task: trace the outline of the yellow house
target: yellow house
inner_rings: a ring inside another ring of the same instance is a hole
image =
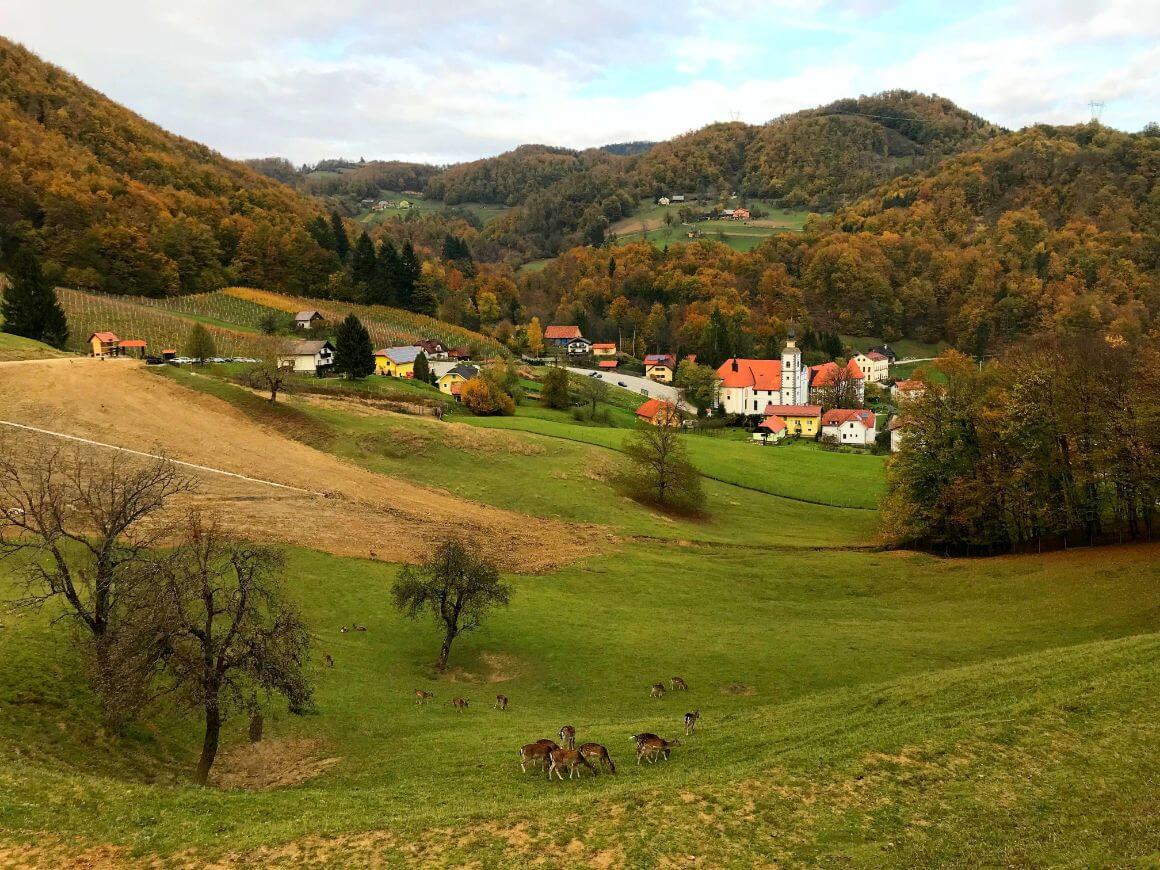
[[[785,434],[803,437],[815,437],[821,432],[821,422],[822,410],[820,406],[812,405],[782,405],[768,404],[764,411],[766,417],[775,415],[785,421]]]
[[[414,346],[406,346],[404,347],[393,347],[380,350],[375,353],[376,374],[400,378],[414,378],[414,363],[421,349]]]
[[[119,345],[120,341],[117,335],[111,332],[95,332],[90,335],[89,340],[91,349],[91,353],[94,357],[109,356],[116,356],[119,352]]]
[[[651,354],[645,356],[644,361],[645,376],[654,381],[667,384],[673,381],[676,368],[675,358],[670,354]]]
[[[452,389],[455,384],[461,384],[477,376],[480,370],[477,367],[469,365],[458,365],[447,372],[436,381],[439,390],[449,395],[452,395]]]
[[[616,356],[617,350],[617,344],[611,343],[594,343],[592,346],[592,352],[595,357],[612,357]]]

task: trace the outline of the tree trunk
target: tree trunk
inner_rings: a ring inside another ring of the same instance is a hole
[[[205,731],[201,756],[199,760],[195,776],[195,783],[203,786],[207,784],[209,773],[215,759],[218,749],[221,725],[221,718],[220,711],[216,703],[208,704],[205,709]]]
[[[441,672],[446,669],[452,643],[455,636],[454,630],[449,628],[442,643],[440,653],[436,665],[437,670]]]
[[[261,741],[263,737],[264,721],[261,712],[254,712],[251,716],[248,732],[250,743],[257,743]]]

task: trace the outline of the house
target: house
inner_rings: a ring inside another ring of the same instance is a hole
[[[765,416],[777,416],[786,423],[786,434],[804,437],[816,437],[820,432],[822,409],[820,405],[792,405],[770,404],[765,407],[764,412]]]
[[[458,399],[458,392],[462,384],[479,375],[479,367],[468,365],[457,365],[439,378],[437,384],[439,390]]]
[[[317,310],[299,311],[295,316],[295,324],[298,329],[309,330],[316,328],[325,321],[325,317]]]
[[[783,439],[787,433],[787,422],[778,415],[768,415],[755,429],[752,436],[753,440],[764,444],[775,443]]]
[[[373,206],[374,202],[373,198],[365,198],[360,201],[360,206],[364,208],[369,208]]]
[[[592,351],[592,342],[588,339],[581,336],[575,338],[569,339],[566,346],[568,354],[576,356],[590,354]]]
[[[890,449],[892,453],[898,452],[906,435],[905,430],[907,424],[900,416],[896,415],[889,420],[887,428],[890,433]]]
[[[461,363],[455,360],[447,359],[449,360],[432,360],[428,362],[428,367],[434,381],[436,381]]]
[[[406,199],[401,199],[397,204],[396,208],[404,210],[413,208],[413,203]]]
[[[802,362],[801,353],[791,332],[779,360],[748,359],[734,358],[726,360],[717,370],[720,386],[719,405],[726,414],[759,415],[768,404],[797,405],[809,400],[809,371]]]
[[[549,325],[544,330],[543,338],[546,344],[564,348],[566,348],[571,340],[579,338],[583,338],[580,328],[574,325]]]
[[[434,339],[420,339],[414,344],[423,351],[429,360],[444,360],[448,359],[448,349],[445,344],[438,340]]]
[[[637,419],[642,422],[658,426],[679,426],[681,421],[680,413],[674,404],[660,399],[650,399],[641,405],[636,412]]]
[[[671,202],[675,203],[680,202],[684,202],[686,198],[684,194],[674,194],[669,197]]]
[[[328,340],[300,340],[292,343],[290,347],[278,357],[278,366],[284,368],[291,368],[294,372],[321,375],[327,372],[333,364],[335,348]]]
[[[127,352],[136,351],[137,358],[144,358],[145,356],[147,345],[146,341],[138,339],[130,339],[128,340],[122,340],[119,344],[119,352],[124,356]]]
[[[614,359],[612,360],[602,360],[598,363],[598,367],[602,370],[615,370],[618,365],[618,361]]]
[[[615,343],[594,343],[592,346],[593,355],[597,357],[612,357],[616,355],[617,351],[617,347]]]
[[[732,215],[732,219],[736,221],[746,221],[751,219],[751,212],[746,208],[742,207],[733,210]]]
[[[824,401],[827,391],[831,390],[842,376],[843,370],[834,361],[809,367],[809,381],[810,401],[815,402]],[[855,360],[851,358],[844,368],[844,373],[851,383],[852,394],[847,398],[853,398],[859,403],[864,402],[865,392],[865,380],[862,371]]]
[[[387,348],[375,352],[376,374],[400,378],[414,378],[414,362],[422,351],[420,347],[412,345]]]
[[[645,356],[644,361],[645,376],[654,381],[667,384],[672,383],[677,366],[675,356],[671,354],[650,354]]]
[[[458,346],[448,350],[447,354],[450,359],[461,361],[469,360],[472,356],[472,352],[470,348],[466,346]]]
[[[92,356],[97,357],[115,356],[119,355],[119,350],[120,340],[116,334],[111,332],[94,332],[89,337],[88,342],[90,346]]]
[[[671,202],[670,198],[666,196],[661,196],[658,201],[658,204],[664,206],[668,206]]]
[[[876,437],[875,415],[872,411],[860,409],[831,409],[822,416],[822,437],[835,443],[866,447],[874,445]]]
[[[870,383],[881,384],[889,379],[890,358],[877,351],[869,351],[855,354],[853,359],[865,377],[866,382]]]
[[[897,360],[895,352],[890,347],[887,343],[882,345],[872,346],[869,350],[869,352],[876,352],[886,356],[890,363],[890,364],[894,364]]]
[[[421,198],[425,196],[422,192],[414,190],[403,190],[402,193],[406,196],[417,198]]]
[[[721,217],[727,219],[732,219],[735,214],[735,209],[723,209],[721,212]]]
[[[896,382],[891,389],[891,395],[894,400],[899,401],[921,397],[925,392],[925,385],[921,380],[907,379]]]

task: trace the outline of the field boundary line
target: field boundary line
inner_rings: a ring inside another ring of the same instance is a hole
[[[198,464],[161,455],[110,444],[94,440],[4,420],[0,420],[1,425],[93,446],[101,447],[152,459],[164,459],[175,464],[201,471],[227,476],[242,480],[317,496],[325,498],[325,493],[259,478],[252,477],[218,468]]]

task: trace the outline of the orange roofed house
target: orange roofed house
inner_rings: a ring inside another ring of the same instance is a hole
[[[89,340],[91,351],[91,355],[95,357],[116,356],[120,354],[120,339],[114,332],[95,332],[90,335]]]
[[[810,400],[815,403],[824,401],[826,397],[826,391],[834,387],[842,371],[836,363],[831,361],[824,364],[811,366],[809,372]],[[845,374],[848,378],[852,386],[853,396],[859,404],[864,401],[865,393],[865,378],[862,371],[855,360],[851,358],[845,366]]]
[[[831,409],[822,416],[822,438],[840,444],[869,447],[875,443],[876,435],[876,416],[872,411],[860,409]]]
[[[679,426],[681,421],[680,411],[672,403],[658,399],[650,399],[641,405],[636,412],[637,420],[654,425]]]
[[[717,370],[720,386],[720,406],[725,413],[753,416],[760,415],[768,404],[799,405],[809,400],[809,371],[802,362],[801,354],[791,333],[779,360],[734,358],[726,360]]]
[[[593,355],[597,357],[612,357],[616,355],[617,351],[617,347],[615,343],[610,342],[606,343],[594,343],[592,346]]]
[[[544,331],[544,340],[547,345],[565,349],[569,355],[583,355],[592,352],[592,342],[583,336],[578,326],[572,325],[548,325]]]

